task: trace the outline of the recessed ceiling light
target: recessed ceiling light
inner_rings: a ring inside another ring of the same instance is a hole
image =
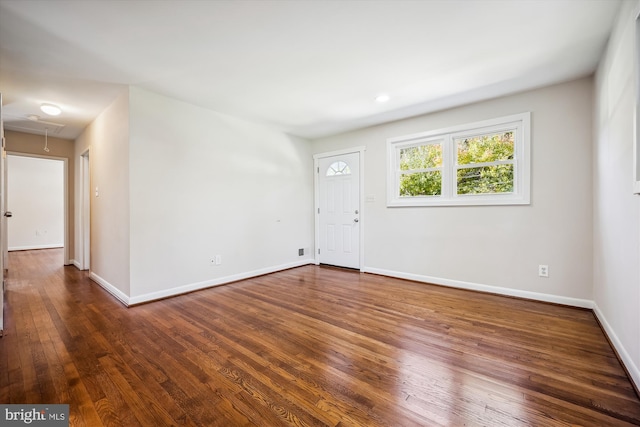
[[[60,115],[62,111],[61,108],[55,105],[51,104],[42,104],[40,108],[43,112],[49,115],[54,116]]]
[[[377,96],[376,95],[375,101],[379,103],[383,103],[388,101],[390,100],[390,96],[386,94],[381,94]]]

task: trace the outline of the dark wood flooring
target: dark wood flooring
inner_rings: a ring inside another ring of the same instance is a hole
[[[69,403],[71,426],[321,426],[624,426],[640,424],[640,402],[591,311],[440,287],[325,267],[307,266],[127,309],[75,267],[63,267],[61,250],[11,252],[5,316],[5,336],[0,339],[0,403]]]

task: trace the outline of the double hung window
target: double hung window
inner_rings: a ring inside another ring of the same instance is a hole
[[[529,187],[530,163],[529,132],[530,112],[511,116],[417,134],[393,138],[387,141],[389,166],[387,182],[388,186],[388,206],[484,205],[529,204]]]

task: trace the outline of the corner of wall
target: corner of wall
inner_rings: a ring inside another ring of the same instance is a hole
[[[593,263],[594,312],[635,385],[640,390],[640,197],[633,195],[632,157],[634,134],[634,105],[637,101],[638,67],[634,52],[637,48],[635,20],[640,12],[640,0],[622,2],[614,28],[595,75],[594,117],[593,124],[593,240],[594,244]]]
[[[90,149],[91,239],[91,274],[100,278],[102,282],[109,283],[111,287],[128,298],[130,290],[129,229],[129,86],[92,122],[88,125],[75,142],[74,162],[80,171],[80,156]],[[81,194],[80,173],[75,176],[76,187],[75,196],[77,213],[80,208]],[[73,226],[78,236],[81,215],[76,215],[77,220]],[[79,257],[74,253],[74,259]]]

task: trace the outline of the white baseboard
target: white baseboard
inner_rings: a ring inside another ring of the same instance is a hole
[[[296,262],[275,266],[265,268],[210,280],[185,285],[164,290],[145,294],[132,297],[128,299],[128,305],[134,305],[174,296],[229,283],[241,280],[276,272],[309,264],[313,264],[313,259],[306,259]]]
[[[87,268],[82,268],[82,266],[80,262],[77,260],[73,259],[71,260],[70,261],[70,265],[74,265],[77,269],[81,271],[85,271],[89,269]]]
[[[130,306],[130,298],[120,290],[101,277],[94,273],[90,271],[89,278],[95,282],[116,298],[126,306]]]
[[[581,299],[561,296],[514,289],[448,279],[409,273],[388,270],[369,267],[364,267],[363,272],[405,279],[450,287],[491,293],[553,303],[585,308],[592,309],[594,304],[592,300]]]
[[[16,246],[8,247],[8,251],[16,251],[33,250],[44,249],[63,248],[64,244],[60,243],[58,244],[34,245],[22,246]]]
[[[617,353],[628,373],[631,380],[635,383],[636,389],[640,389],[640,367],[635,363],[633,359],[627,351],[613,329],[608,322],[606,318],[596,303],[595,302],[593,310],[601,325]]]

